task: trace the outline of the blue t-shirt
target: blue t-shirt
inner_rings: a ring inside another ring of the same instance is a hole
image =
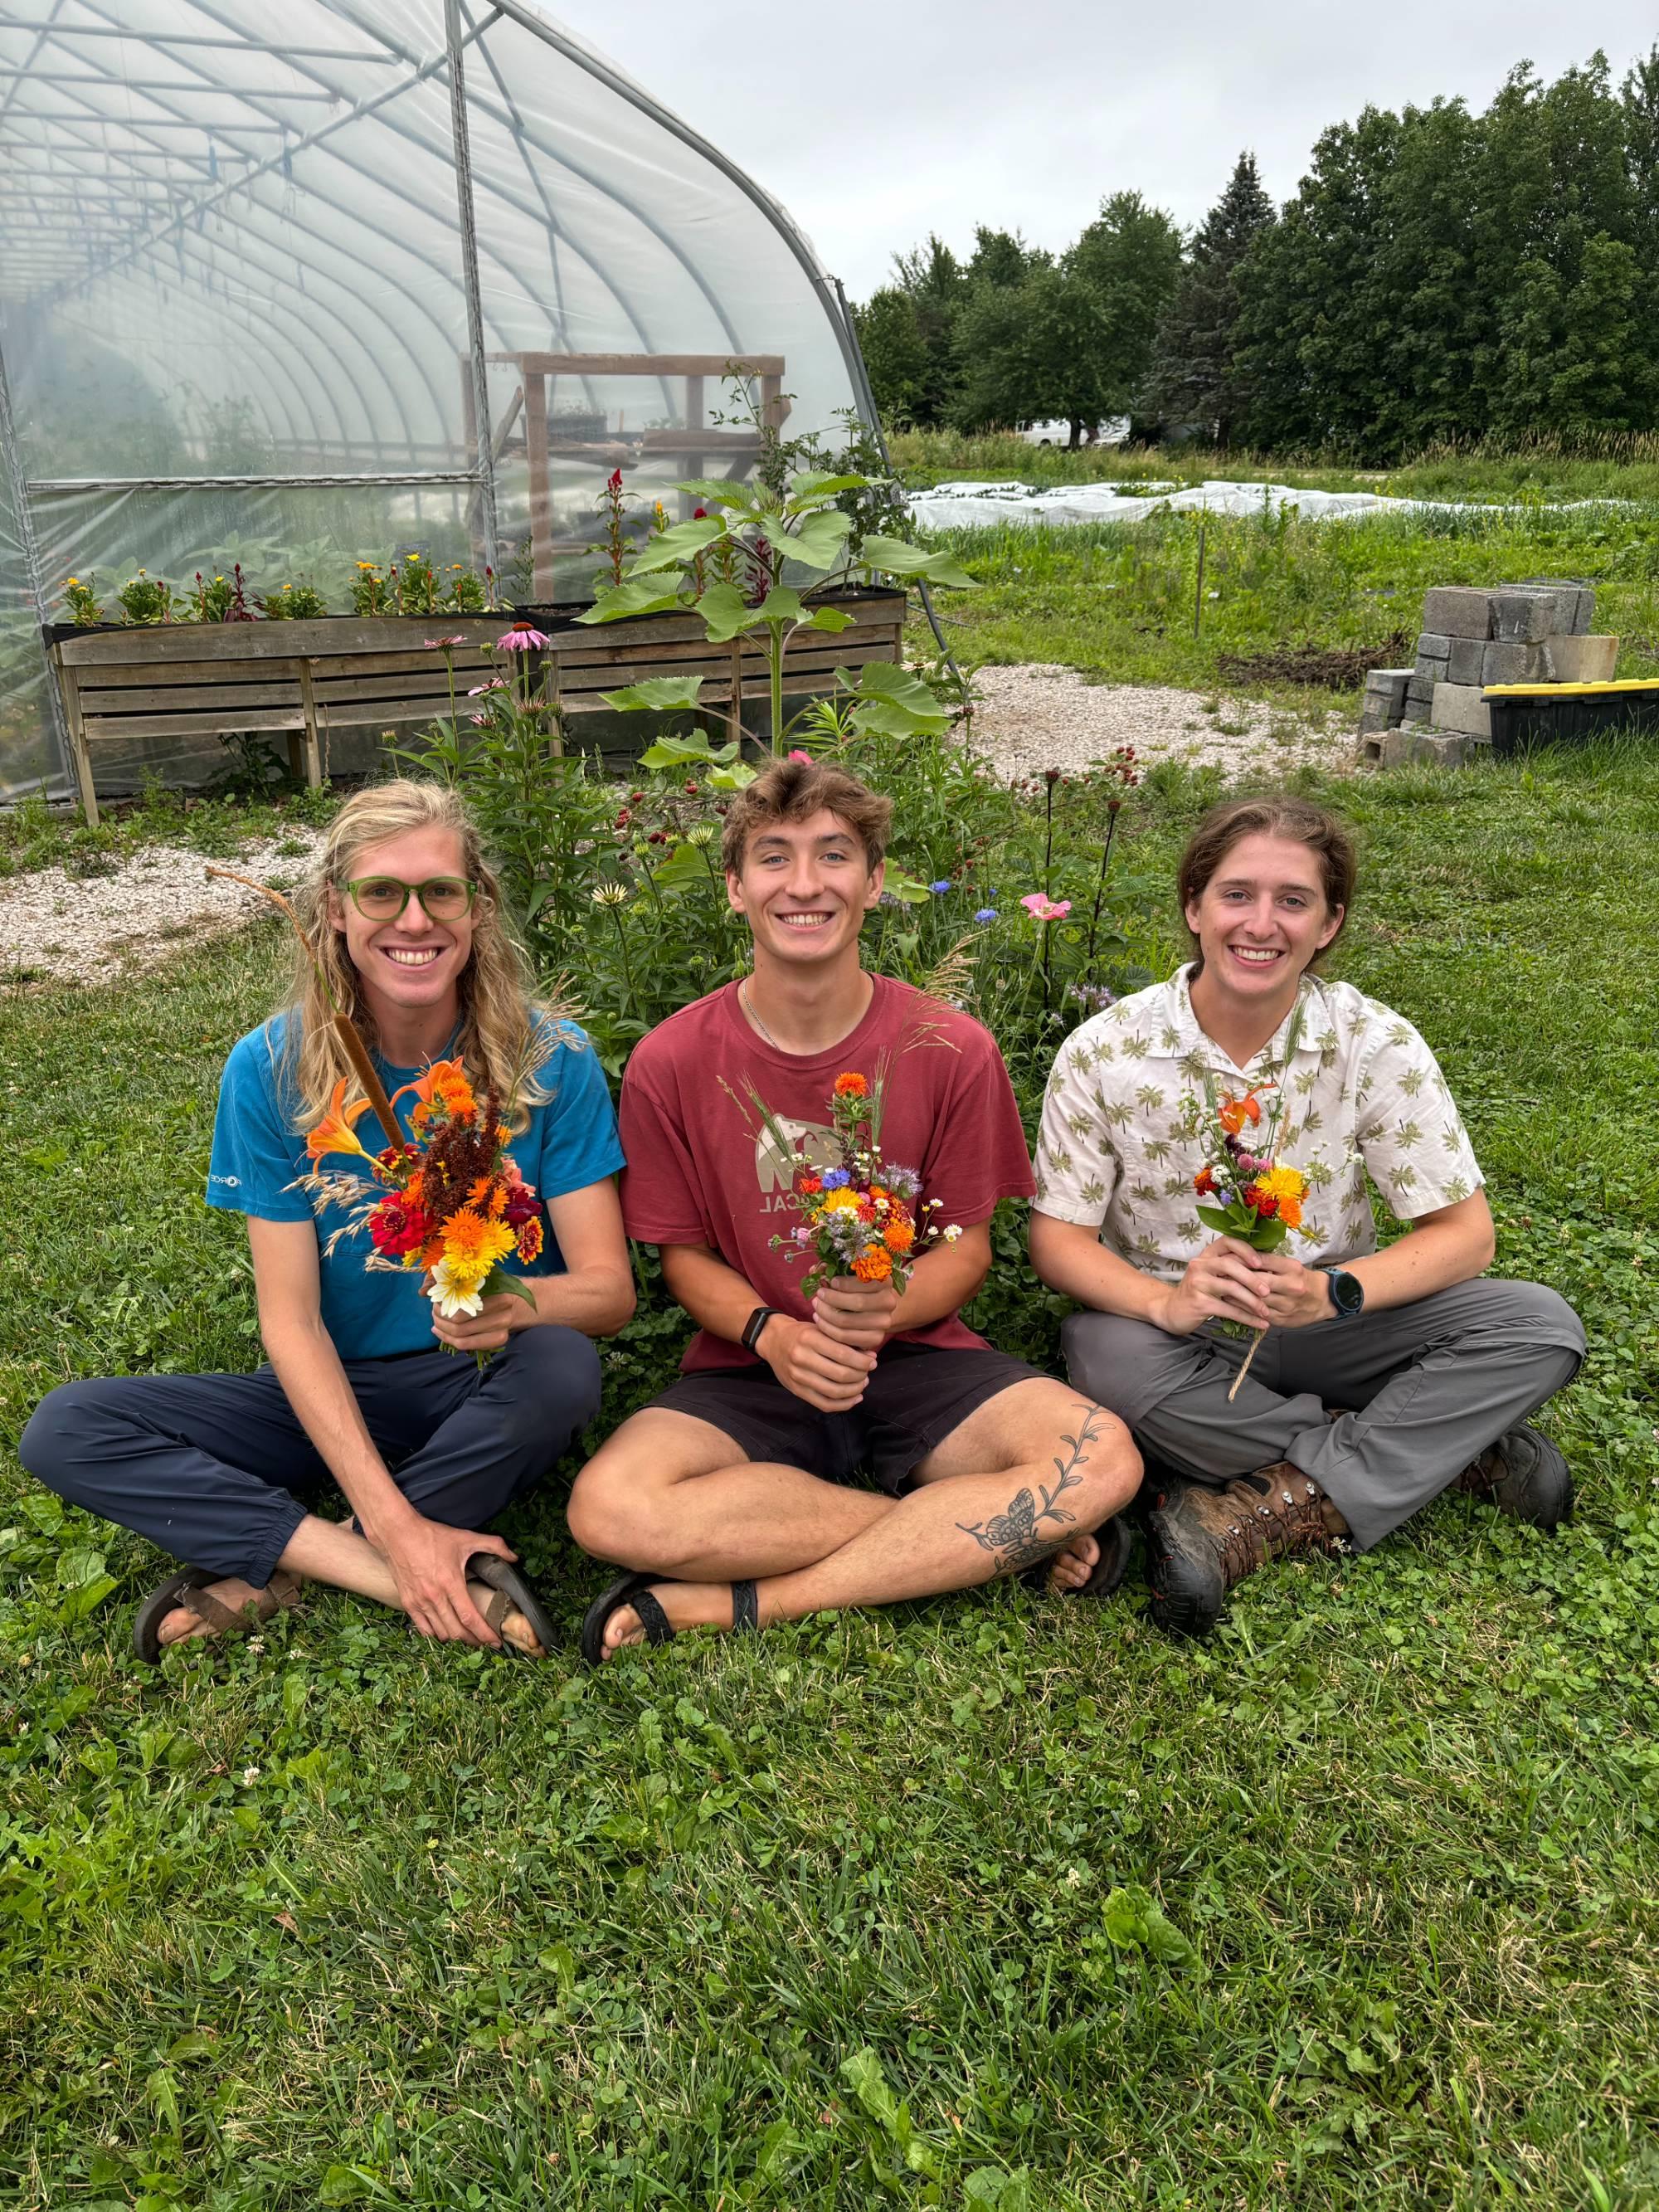
[[[209,1205],[265,1220],[314,1222],[319,1230],[321,1318],[343,1358],[374,1358],[433,1347],[432,1310],[418,1267],[394,1274],[364,1267],[374,1249],[366,1231],[343,1238],[331,1257],[326,1240],[349,1219],[346,1208],[331,1205],[319,1216],[296,1181],[309,1170],[305,1139],[295,1127],[295,1101],[283,1064],[288,1013],[240,1038],[229,1056],[222,1079],[206,1192]],[[524,1178],[544,1200],[589,1187],[624,1165],[610,1091],[591,1042],[575,1024],[544,1020],[540,1036],[556,1040],[535,1080],[549,1094],[508,1147]],[[544,1218],[544,1255],[528,1269],[512,1255],[505,1264],[514,1273],[538,1275],[565,1271],[550,1224]],[[335,1153],[319,1164],[327,1172],[351,1174],[371,1185],[368,1162],[356,1155]],[[375,1065],[389,1094],[417,1079],[422,1069],[394,1066],[377,1058]],[[382,1142],[372,1114],[358,1123],[363,1143],[373,1151]],[[397,1105],[405,1128],[416,1102],[412,1097]]]

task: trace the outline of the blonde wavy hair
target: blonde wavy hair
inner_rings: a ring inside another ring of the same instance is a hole
[[[296,946],[294,979],[286,1003],[285,1071],[297,1101],[296,1125],[303,1133],[322,1120],[337,1083],[345,1079],[348,1099],[362,1094],[331,1018],[336,1008],[347,1015],[372,1051],[378,1047],[376,1025],[342,934],[330,921],[327,899],[357,875],[361,854],[411,831],[434,828],[454,832],[461,846],[460,872],[476,884],[471,956],[459,979],[460,1023],[455,1049],[479,1094],[492,1089],[515,1106],[506,1119],[515,1134],[528,1126],[529,1109],[546,1096],[534,1083],[534,1070],[544,1054],[537,1040],[542,1018],[551,1012],[532,991],[526,957],[509,927],[497,878],[485,858],[478,830],[456,793],[441,785],[400,778],[354,793],[335,817],[312,878],[295,894],[294,903],[316,960]],[[333,997],[332,1007],[318,975],[319,967]]]

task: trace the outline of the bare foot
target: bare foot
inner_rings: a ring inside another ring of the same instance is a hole
[[[1094,1534],[1074,1535],[1052,1557],[1048,1587],[1052,1591],[1073,1591],[1082,1588],[1101,1558],[1100,1547]]]
[[[546,1656],[533,1631],[521,1613],[514,1607],[506,1613],[499,1626],[498,1633],[527,1656],[539,1657]],[[490,1587],[475,1580],[467,1583],[467,1592],[475,1607],[481,1613],[496,1594]]]
[[[187,1607],[180,1606],[165,1615],[157,1634],[161,1646],[221,1632]],[[231,1577],[206,1585],[206,1593],[240,1618],[244,1608],[258,1601],[264,1592],[240,1578]]]
[[[730,1631],[732,1624],[732,1595],[730,1583],[694,1583],[668,1580],[652,1586],[652,1592],[676,1632],[702,1625]],[[607,1657],[624,1645],[642,1644],[647,1640],[644,1627],[634,1606],[623,1604],[615,1610],[605,1623],[603,1648]]]

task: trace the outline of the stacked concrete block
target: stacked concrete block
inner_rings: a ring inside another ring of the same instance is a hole
[[[1407,669],[1382,669],[1370,671],[1367,676],[1360,728],[1363,733],[1385,732],[1397,726],[1401,723],[1406,690],[1413,672]]]
[[[1541,578],[1501,587],[1440,586],[1426,592],[1412,671],[1376,671],[1368,681],[1362,723],[1362,757],[1389,764],[1414,759],[1455,763],[1479,754],[1491,745],[1491,714],[1483,693],[1492,685],[1611,681],[1620,640],[1589,634],[1594,611],[1594,589],[1571,580]]]

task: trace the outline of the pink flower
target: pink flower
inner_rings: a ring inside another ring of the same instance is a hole
[[[482,727],[487,726],[489,719],[486,715],[480,714],[474,714],[468,718],[472,726]]]
[[[518,653],[537,650],[545,647],[549,642],[548,636],[527,624],[512,628],[497,641],[496,647],[499,651]]]
[[[493,678],[482,685],[471,688],[466,695],[470,697],[477,697],[495,691],[504,690],[509,688],[501,678]]]
[[[459,634],[441,638],[423,640],[423,645],[427,649],[443,650],[463,646],[465,642],[465,637]]]
[[[1071,910],[1071,901],[1054,902],[1041,891],[1024,896],[1020,902],[1036,921],[1046,922],[1063,919]]]
[[[797,749],[791,751],[787,757],[789,761],[807,765],[812,765],[812,757],[810,753],[803,750]]]

